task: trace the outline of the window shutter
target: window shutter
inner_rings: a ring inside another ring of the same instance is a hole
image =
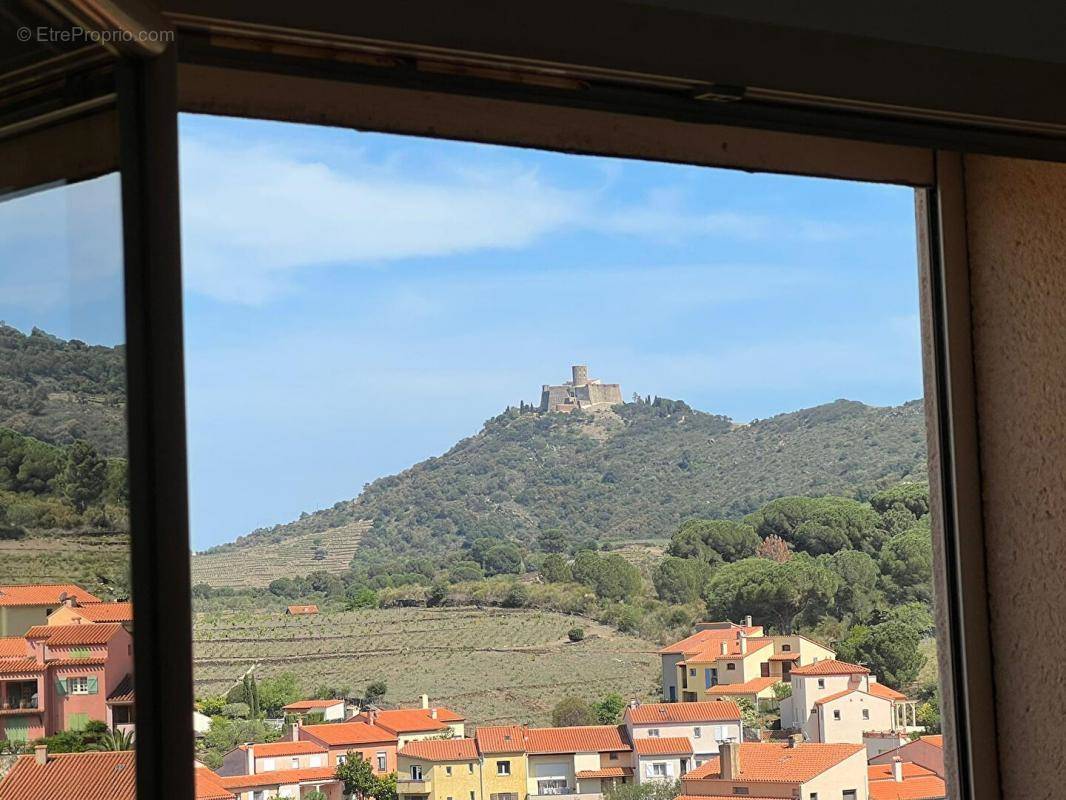
[[[66,679],[61,678],[57,678],[55,684],[56,692],[57,696],[61,697],[68,693],[68,688]]]
[[[98,693],[98,677],[89,677],[87,680],[87,693],[91,695]]]

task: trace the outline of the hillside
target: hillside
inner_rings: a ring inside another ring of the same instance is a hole
[[[864,499],[880,489],[903,480],[924,480],[926,467],[923,406],[920,400],[887,409],[844,400],[738,426],[725,417],[695,411],[682,402],[658,399],[653,403],[629,403],[604,413],[564,415],[508,410],[440,457],[428,459],[399,474],[373,481],[358,498],[302,517],[293,523],[260,530],[211,551],[219,555],[276,544],[291,537],[323,532],[361,520],[372,523],[356,554],[356,564],[381,564],[405,555],[436,556],[453,553],[482,536],[504,537],[528,546],[540,530],[562,528],[573,540],[610,541],[668,539],[682,521],[692,517],[740,517],[777,496],[834,494]]]

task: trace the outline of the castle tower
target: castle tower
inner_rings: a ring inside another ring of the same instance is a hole
[[[575,386],[583,386],[588,384],[588,369],[587,365],[572,365],[572,384]]]

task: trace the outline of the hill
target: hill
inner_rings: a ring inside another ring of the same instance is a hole
[[[926,479],[924,412],[920,400],[887,409],[844,400],[738,426],[726,417],[695,411],[683,402],[657,398],[654,402],[631,402],[597,414],[548,414],[512,409],[488,421],[479,433],[458,443],[448,452],[368,485],[360,496],[287,524],[260,530],[208,552],[218,555],[273,545],[292,537],[319,534],[359,521],[370,522],[356,555],[357,566],[384,564],[403,556],[434,557],[453,555],[483,536],[505,538],[527,548],[541,531],[560,527],[572,541],[596,542],[668,539],[686,518],[741,517],[774,498],[789,495],[838,495],[863,499],[902,480]]]

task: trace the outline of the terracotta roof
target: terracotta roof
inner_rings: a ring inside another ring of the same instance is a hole
[[[10,659],[0,659],[0,674],[5,675],[42,672],[44,667],[31,658],[22,658],[16,659],[12,658]]]
[[[784,743],[741,743],[740,748],[740,782],[772,782],[803,783],[858,753],[865,753],[865,745],[858,744],[801,743],[795,746]],[[720,779],[719,757],[716,755],[681,778],[685,783],[702,778]]]
[[[693,753],[693,748],[690,740],[686,737],[649,737],[635,739],[633,742],[634,748],[638,755],[668,755],[689,754]]]
[[[27,656],[27,645],[24,637],[18,636],[13,636],[9,637],[0,637],[0,658],[21,658]]]
[[[865,667],[833,659],[824,659],[808,665],[797,667],[791,670],[791,675],[798,675],[802,676],[809,675],[836,675],[869,674],[870,670]]]
[[[893,764],[868,765],[868,777],[871,782],[879,780],[893,780]],[[933,771],[915,763],[911,762],[904,762],[902,765],[904,779],[921,776],[936,775]]]
[[[115,623],[98,623],[100,624],[43,625],[33,626],[26,634],[26,639],[44,639],[49,647],[86,646],[107,644],[118,631],[123,629],[121,624]]]
[[[65,597],[75,598],[79,603],[86,602],[99,602],[99,599],[75,584],[30,584],[28,585],[8,585],[0,586],[0,606],[16,606],[27,605],[38,606],[59,605]]]
[[[905,695],[887,686],[875,681],[869,681],[869,693],[875,696],[896,701],[907,699]]]
[[[658,650],[659,654],[681,654],[696,653],[702,650],[709,642],[724,639],[735,639],[738,631],[743,631],[750,636],[762,634],[762,626],[746,627],[729,623],[730,627],[717,629],[707,629],[699,631],[681,640]]]
[[[106,663],[106,658],[79,658],[57,659],[51,659],[46,662],[48,667],[55,668],[79,668],[104,666]]]
[[[399,755],[423,759],[431,761],[470,761],[478,759],[478,752],[474,739],[464,738],[452,739],[433,739],[410,742],[398,751]]]
[[[527,729],[527,751],[532,754],[541,753],[562,753],[627,751],[631,749],[622,727],[613,726],[582,726],[547,728],[535,728]]]
[[[97,602],[77,606],[74,610],[87,620],[97,623],[120,622],[133,622],[133,611],[131,602]]]
[[[131,703],[135,700],[133,676],[127,673],[124,677],[107,698],[107,703],[120,704]]]
[[[319,612],[318,606],[313,604],[306,605],[291,605],[287,607],[287,611],[290,615],[301,614],[315,614]]]
[[[741,716],[739,706],[733,701],[701,701],[699,702],[651,703],[628,708],[625,713],[627,718],[635,724],[710,722],[739,720]]]
[[[135,752],[131,751],[114,752],[90,752],[49,755],[46,765],[37,764],[34,755],[18,756],[14,765],[0,784],[0,796],[5,800],[131,800],[136,798]]]
[[[377,743],[396,742],[395,734],[370,725],[363,722],[348,722],[342,723],[300,726],[301,737],[305,733],[330,746],[338,746]]]
[[[398,733],[431,731],[442,730],[448,727],[448,722],[456,722],[465,720],[459,714],[445,708],[435,709],[398,709],[377,711],[374,724],[386,730]],[[362,712],[353,719],[369,723],[370,717],[368,712]],[[434,710],[438,713],[436,718],[431,717]]]
[[[345,703],[343,699],[322,700],[316,699],[310,700],[301,700],[283,706],[283,710],[299,710],[322,709]]]
[[[943,735],[926,735],[918,737],[920,741],[926,742],[936,747],[943,748]]]
[[[847,689],[821,698],[815,701],[815,705],[821,705],[857,692],[859,690],[851,689]]]
[[[235,795],[221,785],[221,777],[206,767],[197,767],[195,771],[195,800],[235,800]]]
[[[326,748],[318,743],[306,740],[295,741],[284,741],[269,743],[256,743],[252,747],[255,758],[284,756],[327,752]],[[247,745],[242,745],[239,749],[248,750]]]
[[[526,737],[526,730],[523,726],[511,725],[509,726],[479,726],[476,731],[475,738],[479,751],[484,754],[525,752],[527,746]]]
[[[225,776],[219,778],[219,783],[226,789],[232,790],[264,786],[277,786],[287,784],[295,784],[305,781],[319,781],[335,779],[336,768],[327,766],[297,769],[270,771],[249,775]]]
[[[781,653],[772,655],[768,660],[773,661],[797,661],[800,657],[800,653]]]
[[[947,794],[945,781],[933,775],[916,777],[897,782],[892,780],[884,781],[870,781],[869,786],[869,795],[872,800],[943,800]]]
[[[608,767],[595,770],[585,770],[576,772],[575,777],[579,779],[585,779],[606,778],[630,776],[633,775],[633,768],[629,767]]]
[[[782,681],[775,677],[758,677],[742,683],[728,684],[721,684],[711,687],[704,692],[708,694],[756,694]]]

